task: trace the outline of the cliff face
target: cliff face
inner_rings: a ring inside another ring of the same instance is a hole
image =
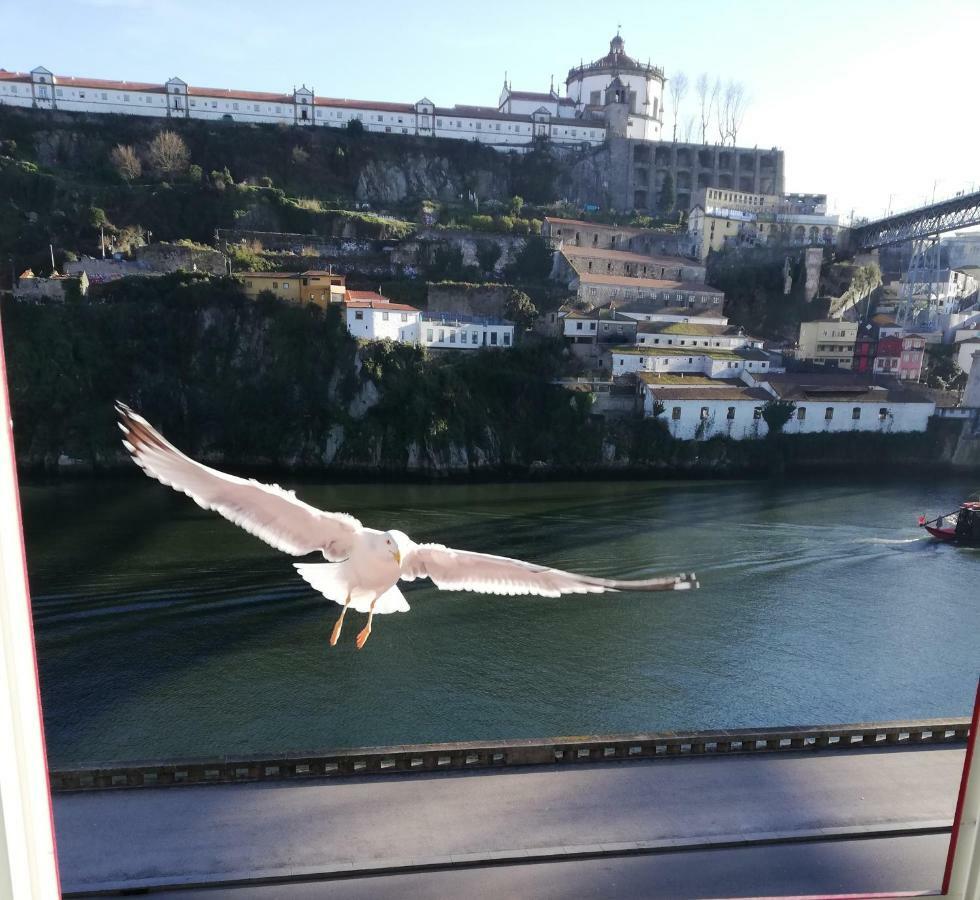
[[[494,165],[468,170],[462,169],[445,156],[437,154],[410,153],[398,159],[368,159],[359,170],[354,190],[355,200],[385,207],[389,207],[416,199],[425,198],[455,203],[472,191],[482,198],[502,200],[508,196],[510,178],[503,167]]]

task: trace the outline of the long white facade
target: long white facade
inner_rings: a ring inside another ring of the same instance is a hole
[[[611,134],[644,140],[660,140],[663,117],[663,70],[638,62],[625,54],[623,40],[617,33],[606,56],[570,70],[564,98],[553,87],[547,92],[514,91],[506,81],[496,106],[438,106],[426,97],[414,103],[393,103],[322,97],[304,85],[287,93],[261,92],[191,86],[176,76],[158,84],[58,76],[40,65],[29,73],[0,72],[0,105],[86,113],[106,113],[164,118],[180,118],[341,128],[356,120],[369,132],[403,134],[475,141],[503,150],[522,149],[538,138],[571,145],[599,145]]]
[[[0,105],[95,114],[120,114],[172,119],[195,119],[318,127],[345,128],[355,119],[368,132],[401,134],[476,141],[501,149],[519,149],[538,136],[562,144],[600,145],[606,138],[605,122],[555,116],[545,110],[526,114],[505,112],[493,107],[459,106],[450,108],[438,107],[425,97],[414,104],[389,103],[320,97],[304,86],[286,94],[193,87],[175,76],[163,84],[153,84],[56,76],[41,66],[26,74],[0,71]]]

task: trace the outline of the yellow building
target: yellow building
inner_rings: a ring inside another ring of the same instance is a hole
[[[829,320],[802,323],[800,327],[799,348],[797,354],[797,359],[822,364],[832,363],[842,368],[851,369],[853,362],[854,351],[858,328],[857,323],[842,321]]]
[[[699,193],[689,215],[688,230],[693,252],[703,261],[711,251],[734,246],[749,246],[776,243],[801,246],[835,244],[840,230],[838,217],[826,215],[826,196],[797,194],[775,195],[757,194],[721,188],[706,188]]]
[[[242,282],[245,294],[254,300],[261,291],[269,291],[280,299],[301,304],[312,303],[324,308],[331,303],[343,302],[345,289],[345,276],[328,272],[329,271],[309,270],[302,272],[249,272],[237,273],[236,277]]]

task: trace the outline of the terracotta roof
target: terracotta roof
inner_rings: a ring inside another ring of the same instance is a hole
[[[31,78],[29,74],[24,73],[10,72],[3,70],[0,73],[0,81],[19,81],[30,82]]]
[[[55,87],[73,87],[99,89],[109,89],[148,93],[166,93],[166,89],[164,84],[112,80],[55,75]]]
[[[314,106],[325,106],[358,109],[369,109],[381,111],[394,112],[415,113],[414,104],[373,101],[367,101],[343,98],[315,97]]]
[[[390,311],[421,312],[416,308],[406,304],[393,303],[376,292],[370,291],[357,291],[347,290],[345,294],[344,305],[351,308],[369,308],[384,311]]]
[[[528,100],[532,101],[551,102],[556,102],[560,105],[574,106],[575,102],[572,98],[566,97],[559,98],[552,94],[545,92],[510,91],[508,95],[508,99]]]
[[[284,104],[293,104],[293,94],[273,92],[246,91],[242,90],[188,86],[187,91],[188,95],[198,97],[204,97],[220,99],[234,99],[270,102]]]
[[[767,382],[781,399],[799,402],[901,402],[926,403],[933,402],[931,394],[920,386],[890,378],[873,381],[853,374],[820,373],[810,374],[794,374],[756,375],[756,380]]]
[[[568,225],[578,226],[584,228],[604,229],[636,235],[650,233],[651,229],[645,229],[632,226],[619,226],[558,217],[545,216],[544,221],[561,226]]]
[[[586,284],[599,284],[653,289],[669,291],[679,291],[703,294],[723,295],[722,291],[702,283],[692,282],[684,282],[669,280],[585,272],[579,274],[580,281]]]

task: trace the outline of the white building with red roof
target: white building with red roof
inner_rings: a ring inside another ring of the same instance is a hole
[[[506,80],[496,106],[457,105],[443,108],[425,97],[414,103],[395,103],[320,96],[306,84],[287,92],[268,92],[193,86],[175,76],[159,84],[56,75],[42,66],[27,73],[0,71],[0,105],[89,113],[109,113],[170,118],[188,118],[343,128],[356,119],[368,131],[473,140],[506,150],[529,144],[538,136],[558,143],[600,145],[609,133],[644,140],[660,140],[663,117],[663,70],[626,55],[622,36],[615,35],[605,56],[569,70],[564,97],[552,85],[547,92],[515,91]]]
[[[343,304],[347,329],[353,337],[363,340],[389,340],[411,344],[419,344],[421,311],[413,306],[393,302],[373,291],[346,290]]]

